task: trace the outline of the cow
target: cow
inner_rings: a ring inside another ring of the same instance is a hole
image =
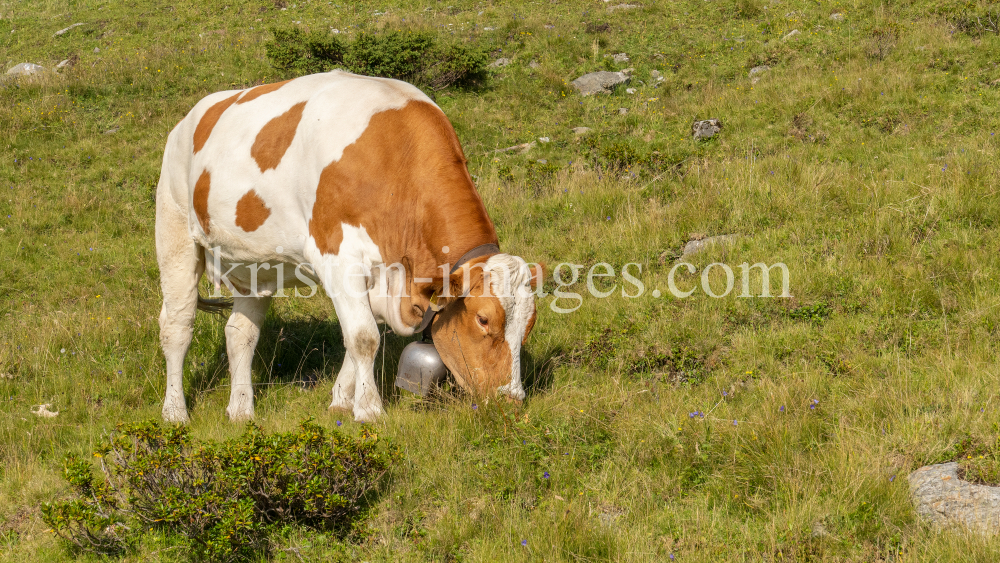
[[[500,252],[496,231],[468,171],[465,157],[452,125],[439,107],[418,88],[400,81],[335,71],[210,95],[199,101],[168,135],[156,196],[155,239],[163,299],[159,320],[161,344],[166,363],[166,389],[162,415],[167,422],[188,422],[183,386],[183,367],[197,309],[217,310],[230,304],[202,298],[197,287],[204,273],[217,291],[222,283],[233,293],[225,334],[231,379],[230,398],[226,413],[233,422],[254,417],[251,364],[263,320],[272,298],[321,287],[331,299],[343,333],[346,356],[333,386],[330,408],[350,411],[358,422],[373,422],[384,410],[374,376],[374,363],[380,340],[379,322],[403,337],[416,333],[426,321],[440,356],[460,386],[469,392],[499,394],[520,402],[524,397],[519,354],[537,318],[533,290],[542,273],[521,258]]]

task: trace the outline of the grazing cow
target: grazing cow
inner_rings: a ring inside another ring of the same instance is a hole
[[[521,258],[498,252],[496,231],[471,180],[460,144],[447,117],[426,95],[408,83],[335,71],[237,91],[218,92],[202,99],[168,136],[156,198],[156,248],[164,300],[159,321],[168,377],[162,416],[169,422],[188,420],[182,381],[184,359],[191,341],[196,309],[214,306],[199,297],[197,285],[204,272],[217,288],[224,282],[235,295],[225,331],[232,382],[227,414],[232,421],[253,417],[251,362],[271,297],[320,285],[331,298],[344,335],[346,358],[333,387],[331,409],[350,409],[357,421],[373,421],[383,410],[374,375],[374,362],[380,338],[377,322],[388,324],[397,335],[412,335],[428,318],[436,348],[462,388],[479,393],[499,392],[520,401],[524,396],[520,374],[520,349],[536,319],[532,283],[540,280]]]

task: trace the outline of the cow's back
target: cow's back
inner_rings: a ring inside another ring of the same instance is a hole
[[[183,179],[171,186],[174,201],[188,210],[191,236],[206,248],[220,248],[227,260],[280,259],[291,262],[303,262],[317,191],[324,168],[341,159],[345,149],[364,133],[373,114],[404,107],[412,101],[434,105],[420,90],[407,83],[334,71],[244,90],[214,93],[199,102],[171,134],[166,154],[174,176]],[[280,247],[279,257],[272,251]]]

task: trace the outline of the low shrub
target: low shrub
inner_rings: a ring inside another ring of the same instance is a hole
[[[362,34],[352,43],[345,46],[333,35],[320,32],[307,33],[297,28],[284,30],[272,29],[274,39],[264,44],[266,53],[274,68],[296,75],[327,71],[337,68],[343,68],[358,74],[400,79],[434,90],[439,90],[449,86],[472,86],[480,83],[486,79],[487,53],[484,49],[457,44],[443,45],[437,42],[434,35],[429,33],[395,31],[382,34]]]
[[[153,422],[120,425],[95,452],[104,480],[96,478],[89,462],[70,455],[65,461],[64,475],[75,494],[75,499],[42,504],[42,517],[55,533],[77,550],[106,554],[124,553],[136,544],[143,531],[157,529],[178,537],[190,545],[192,558],[223,562],[248,560],[268,550],[270,532],[281,526],[295,524],[342,533],[349,531],[363,511],[367,495],[375,490],[387,470],[400,456],[397,449],[381,444],[375,434],[365,429],[357,439],[336,431],[328,432],[310,420],[302,422],[297,432],[267,434],[251,423],[242,437],[221,442],[195,443],[186,427],[163,427]]]

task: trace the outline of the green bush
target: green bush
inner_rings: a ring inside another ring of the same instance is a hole
[[[307,419],[296,432],[267,434],[252,423],[242,437],[221,442],[194,443],[187,427],[164,428],[152,422],[120,426],[93,454],[100,459],[104,480],[96,479],[88,462],[72,456],[66,458],[64,474],[77,498],[42,505],[43,520],[63,539],[78,550],[107,554],[123,553],[134,546],[143,531],[157,529],[179,537],[191,546],[192,558],[213,561],[244,561],[268,550],[270,532],[289,523],[346,533],[361,513],[366,498],[399,455],[398,450],[380,445],[377,436],[366,429],[357,440],[336,431],[330,433]]]
[[[299,27],[289,29],[271,29],[275,39],[265,43],[265,51],[274,68],[298,75],[309,74],[328,71],[343,64],[345,49],[334,35],[316,32],[304,33]]]
[[[396,31],[383,34],[362,34],[352,43],[345,47],[332,35],[318,32],[306,33],[298,29],[285,30],[273,29],[274,39],[265,44],[266,54],[275,68],[296,75],[327,71],[336,68],[343,68],[358,74],[400,79],[435,90],[451,86],[471,86],[482,82],[486,77],[487,54],[485,50],[456,44],[439,45],[433,34]]]

